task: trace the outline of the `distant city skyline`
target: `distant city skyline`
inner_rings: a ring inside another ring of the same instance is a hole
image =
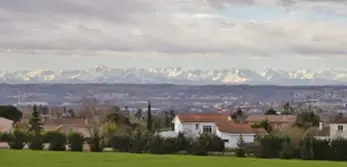
[[[6,70],[41,69],[57,70],[62,69],[83,69],[94,68],[100,64],[113,68],[154,68],[177,67],[188,69],[220,69],[236,67],[260,71],[265,67],[289,71],[300,69],[310,69],[316,71],[327,69],[347,69],[345,65],[347,58],[347,2],[322,0],[318,1],[302,0],[176,0],[169,1],[155,0],[101,0],[97,1],[89,0],[62,1],[48,0],[16,1],[0,0],[0,65],[0,71]]]

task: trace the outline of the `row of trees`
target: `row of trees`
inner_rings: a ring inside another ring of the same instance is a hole
[[[347,140],[343,139],[337,139],[330,141],[317,139],[313,137],[308,136],[303,139],[301,139],[298,143],[294,143],[290,138],[285,136],[268,135],[260,138],[256,143],[250,144],[243,144],[241,148],[239,145],[240,152],[243,154],[236,154],[241,157],[246,157],[246,155],[250,155],[255,156],[259,158],[273,158],[292,159],[315,160],[326,160],[343,161],[347,161]]]

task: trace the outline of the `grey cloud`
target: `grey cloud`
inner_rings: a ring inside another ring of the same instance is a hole
[[[327,24],[321,25],[308,22],[289,22],[237,21],[225,18],[218,18],[214,17],[204,18],[194,16],[178,18],[174,15],[185,13],[180,9],[181,3],[176,1],[165,2],[158,0],[67,0],[10,0],[0,0],[0,5],[3,9],[0,14],[0,49],[10,49],[52,51],[59,50],[67,54],[79,50],[94,52],[100,51],[127,52],[153,52],[170,53],[180,55],[194,53],[219,53],[229,55],[240,55],[244,54],[259,55],[273,55],[285,53],[300,53],[308,55],[345,53],[347,44],[347,38],[335,38],[347,36],[345,27],[333,28],[337,25]],[[210,4],[205,4],[201,1],[195,0],[194,3],[182,5],[194,8],[214,6],[215,7],[223,3],[259,3],[259,0],[220,0],[216,1],[210,0]],[[316,41],[306,38],[307,34],[325,41]],[[327,29],[331,30],[331,34],[325,33]],[[134,28],[139,33],[132,33]],[[311,46],[306,43],[313,43]]]

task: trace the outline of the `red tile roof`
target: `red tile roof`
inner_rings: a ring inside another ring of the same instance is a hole
[[[215,123],[219,131],[229,133],[266,133],[265,129],[253,128],[248,124],[237,124],[232,121],[228,121],[228,114],[179,114],[181,115],[177,115],[178,119],[182,122],[211,122]]]
[[[181,122],[213,122],[220,121],[225,120],[223,121],[228,121],[228,116],[230,115],[224,114],[179,114],[177,116]]]
[[[341,118],[336,120],[335,120],[330,123],[341,124],[347,124],[347,118]]]
[[[296,115],[249,115],[246,121],[249,122],[259,122],[265,120],[266,120],[270,123],[290,123],[295,122],[295,121],[297,117]]]

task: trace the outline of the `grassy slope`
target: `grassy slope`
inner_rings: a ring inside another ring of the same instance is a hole
[[[82,153],[62,152],[45,152],[23,151],[18,151],[0,150],[0,166],[3,167],[116,167],[114,166],[126,167],[199,167],[237,166],[242,167],[254,166],[259,167],[346,167],[347,164],[342,162],[328,162],[306,161],[298,161],[294,160],[290,161],[280,160],[245,159],[229,157],[202,157],[178,155],[150,155],[111,153],[90,153],[86,152]]]

